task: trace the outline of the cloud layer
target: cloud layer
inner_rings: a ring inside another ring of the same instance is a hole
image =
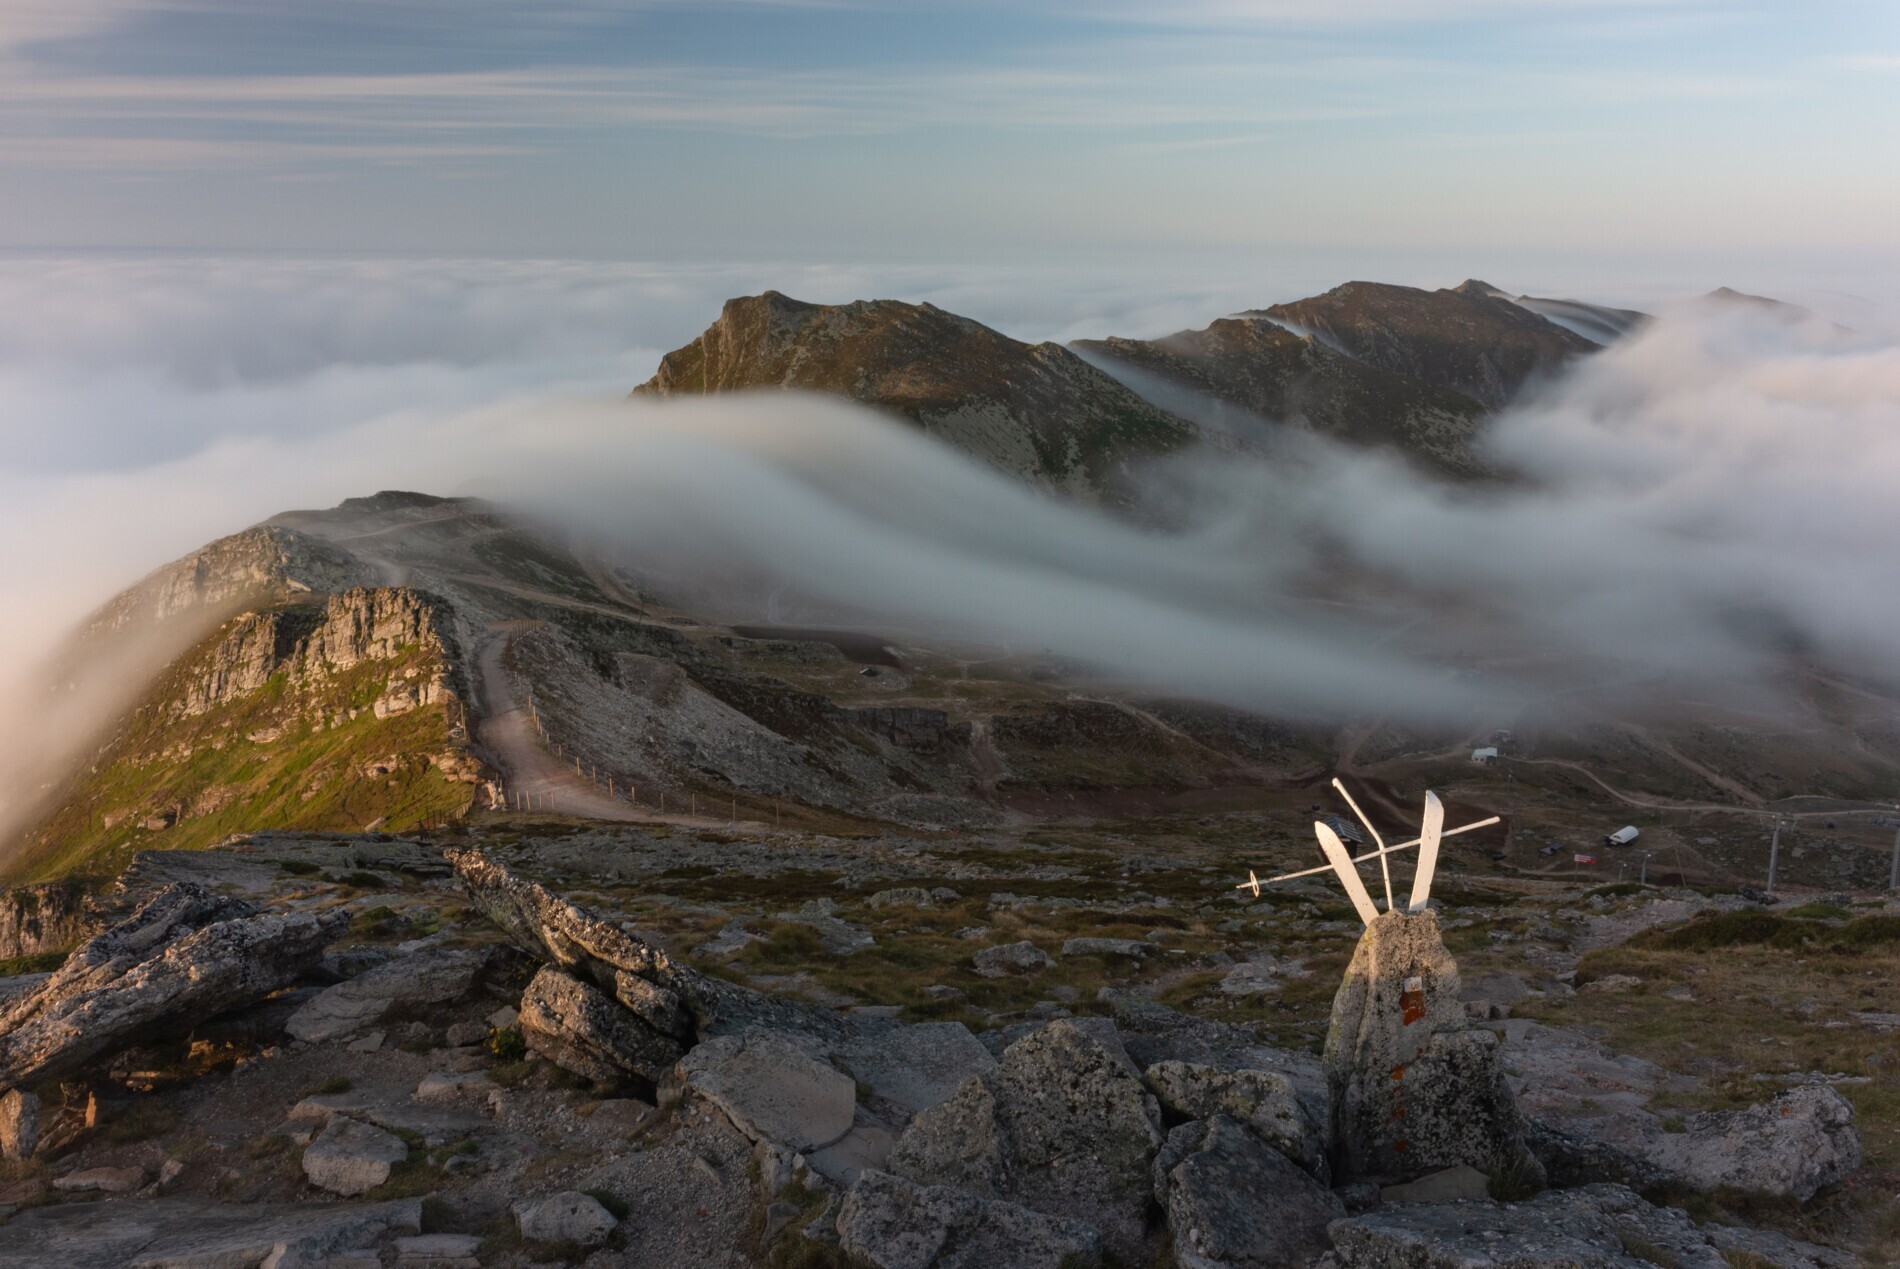
[[[40,660],[79,616],[153,566],[273,513],[395,487],[508,499],[604,542],[644,568],[744,576],[752,603],[778,587],[907,631],[951,631],[1056,651],[1130,683],[1268,711],[1319,718],[1374,713],[1447,722],[1502,718],[1560,678],[1671,675],[1772,688],[1792,656],[1889,681],[1899,660],[1900,341],[1742,305],[1686,304],[1498,419],[1491,444],[1524,479],[1503,489],[1444,488],[1385,457],[1301,441],[1256,462],[1189,463],[1150,474],[1190,514],[1176,532],[1148,532],[1030,494],[881,416],[827,402],[772,396],[664,407],[622,401],[656,354],[702,324],[725,292],[759,289],[746,269],[679,270],[540,265],[47,262],[0,282],[0,666],[15,701]],[[1065,291],[989,275],[808,272],[785,286],[824,300],[905,288],[1034,336],[1117,324],[1152,334],[1198,303],[1205,318],[1230,308],[1218,286],[1132,295],[1084,285]]]

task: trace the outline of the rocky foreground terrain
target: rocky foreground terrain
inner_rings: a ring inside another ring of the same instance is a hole
[[[451,838],[256,833],[203,852],[144,852],[80,921],[89,940],[0,983],[0,1265],[880,1265],[1847,1265],[1888,1263],[1900,1240],[1900,1017],[1891,1012],[1900,955],[1900,905],[1846,895],[1769,906],[1736,894],[1533,882],[1455,872],[1440,879],[1441,921],[1467,1026],[1494,1033],[1533,1158],[1380,1183],[1346,1177],[1328,1150],[1329,1088],[1317,1055],[1359,924],[1333,889],[1301,882],[1255,897],[1235,889],[1224,844],[1116,833],[832,835],[499,816]]]

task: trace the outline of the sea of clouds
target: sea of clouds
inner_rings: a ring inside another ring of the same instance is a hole
[[[1170,531],[1147,530],[1025,490],[871,411],[775,395],[673,405],[626,403],[625,392],[712,319],[724,298],[770,287],[822,302],[876,295],[933,302],[1030,339],[1155,334],[1322,288],[1305,279],[1099,277],[1072,283],[1023,271],[647,266],[562,262],[13,258],[0,267],[0,703],[10,735],[30,734],[39,665],[87,612],[155,566],[271,514],[396,487],[517,502],[647,569],[724,570],[879,620],[1046,649],[1158,689],[1294,716],[1337,717],[1372,712],[1459,723],[1506,715],[1531,684],[1458,673],[1442,654],[1457,646],[1535,647],[1632,671],[1771,682],[1792,654],[1880,680],[1900,662],[1900,340],[1864,310],[1851,330],[1780,309],[1692,300],[1647,304],[1660,320],[1527,397],[1495,423],[1488,445],[1517,480],[1485,488],[1441,486],[1388,457],[1297,439],[1256,460],[1180,463],[1151,474],[1178,514]]]

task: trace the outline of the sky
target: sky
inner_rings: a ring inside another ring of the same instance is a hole
[[[1890,278],[1900,245],[1900,7],[1883,0],[951,0],[93,0],[0,0],[0,249],[438,254],[664,261],[1081,261],[1097,268],[1311,249],[1464,274],[1600,266],[1632,280],[1663,266],[1699,280]]]

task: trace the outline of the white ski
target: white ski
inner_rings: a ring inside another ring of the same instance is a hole
[[[1440,845],[1444,818],[1444,807],[1437,795],[1429,789],[1425,795],[1425,806],[1421,828],[1419,851],[1408,909],[1411,914],[1424,911],[1429,899]]]
[[[1314,829],[1325,854],[1362,921],[1369,927],[1377,917],[1378,911],[1356,870],[1349,852],[1335,831],[1325,823],[1316,821]]]

